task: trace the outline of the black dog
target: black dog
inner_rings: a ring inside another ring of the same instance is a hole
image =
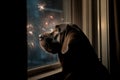
[[[88,39],[82,31],[77,25],[73,24],[59,24],[61,25],[56,25],[54,31],[50,33],[47,33],[41,34],[40,39],[40,44],[41,46],[44,50],[53,54],[58,53],[60,61],[62,65],[63,69],[62,74],[64,74],[60,77],[64,78],[62,80],[95,80],[110,80],[110,78],[108,70],[103,66],[101,62],[99,62],[98,58],[93,48]]]

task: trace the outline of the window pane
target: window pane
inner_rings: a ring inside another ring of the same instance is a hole
[[[39,34],[40,34],[46,31],[50,31],[52,27],[56,26],[55,25],[60,23],[64,21],[63,17],[62,0],[27,0],[27,40],[28,46],[27,44],[28,48],[28,69],[30,69],[36,67],[50,64],[54,63],[58,61],[58,57],[57,56],[59,55],[55,54],[54,55],[52,54],[47,53],[43,50],[42,50],[39,44],[39,40],[38,38]]]

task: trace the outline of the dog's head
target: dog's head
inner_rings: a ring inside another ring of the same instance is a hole
[[[56,25],[53,31],[48,33],[46,32],[39,35],[40,44],[43,49],[48,52],[52,53],[56,53],[61,52],[63,54],[67,52],[69,47],[68,46],[70,42],[74,37],[72,36],[74,36],[74,32],[80,31],[80,30],[77,25],[73,24],[59,24],[61,25]]]

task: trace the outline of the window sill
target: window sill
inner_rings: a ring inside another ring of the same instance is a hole
[[[54,64],[53,64],[40,67],[32,69],[29,69],[28,72],[28,80],[36,80],[46,77],[53,75],[62,71],[62,68],[59,62]]]

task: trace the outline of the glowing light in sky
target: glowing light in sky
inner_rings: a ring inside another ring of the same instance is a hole
[[[45,31],[45,28],[42,28],[43,31]]]
[[[53,19],[55,17],[51,16],[50,15],[50,19]]]
[[[45,9],[44,6],[40,5],[42,6],[39,6],[40,11],[41,10],[44,10]]]
[[[32,42],[29,42],[28,45],[32,48],[36,47],[34,46],[36,45]]]
[[[33,29],[34,29],[32,24],[28,24],[27,26],[27,30],[28,34],[33,35]]]
[[[48,26],[48,22],[45,22],[45,25]]]
[[[40,11],[44,10],[45,8],[45,4],[38,4],[38,7]]]
[[[31,46],[34,47],[34,43],[32,42],[31,41]]]
[[[31,35],[33,35],[33,32],[31,31],[27,32]]]
[[[28,24],[27,27],[28,28],[33,28],[33,25],[32,24]]]

